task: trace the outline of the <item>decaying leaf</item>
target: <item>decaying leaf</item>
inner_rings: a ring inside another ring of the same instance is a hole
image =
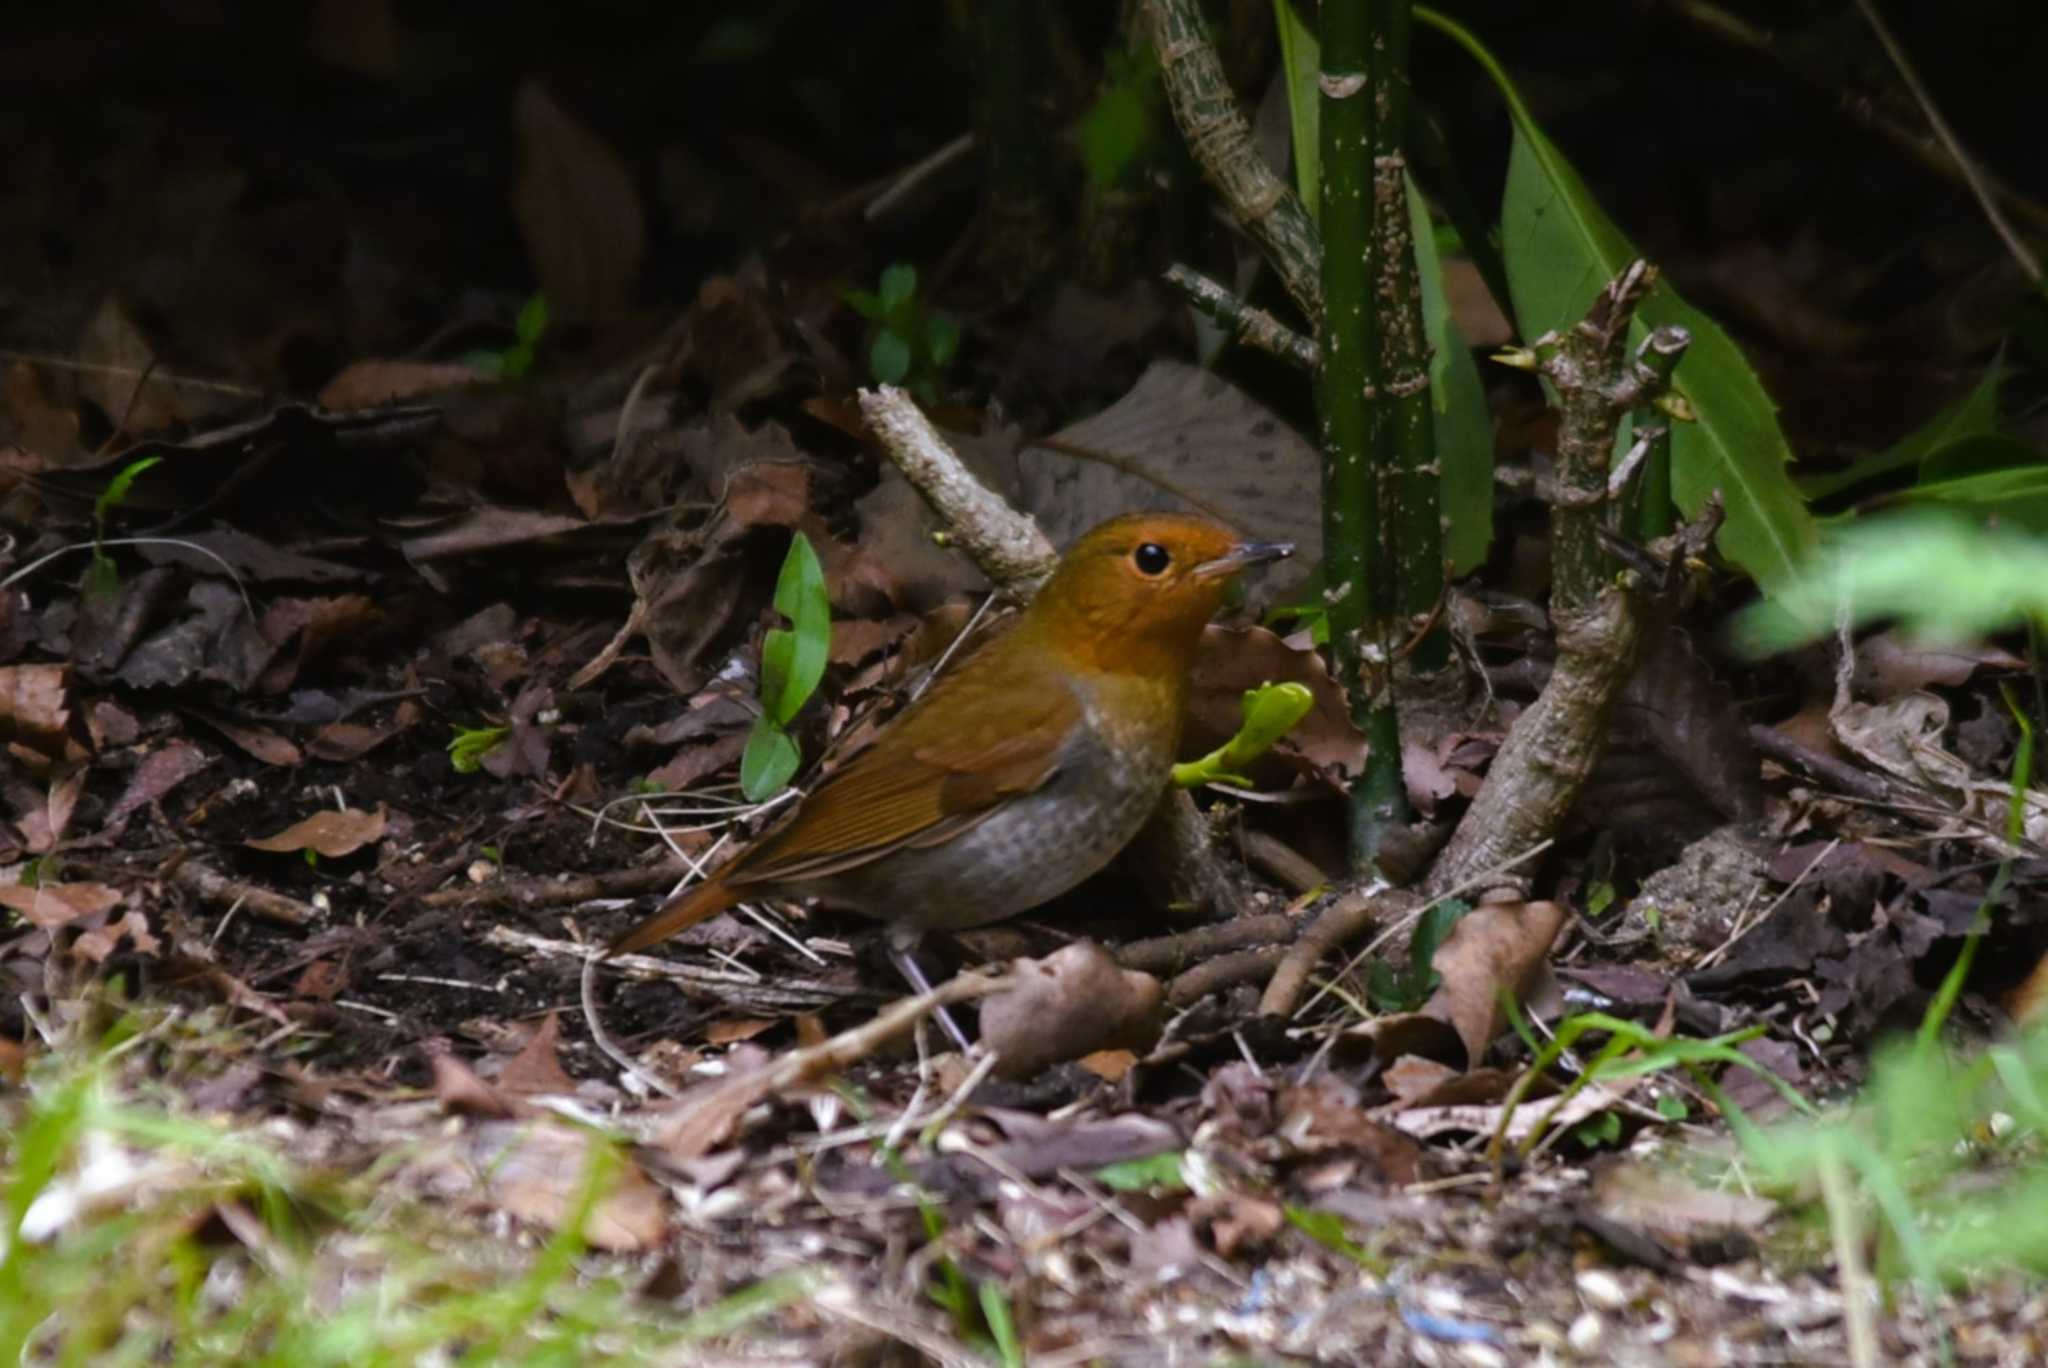
[[[554,319],[565,322],[604,321],[623,313],[644,256],[646,230],[643,211],[630,169],[607,143],[568,114],[539,82],[528,80],[514,99],[513,120],[521,148],[521,170],[513,190],[513,211]]]
[[[318,812],[269,837],[249,839],[243,843],[251,848],[277,853],[287,853],[310,850],[329,858],[340,858],[382,838],[387,826],[386,809],[381,805],[374,811],[343,809]]]
[[[1176,360],[1155,361],[1130,391],[1108,408],[1019,453],[1020,499],[1056,546],[1067,546],[1097,522],[1131,511],[1164,510],[1204,513],[1229,523],[1251,538],[1295,543],[1298,555],[1263,581],[1275,595],[1299,583],[1321,558],[1320,463],[1315,447],[1265,406],[1215,374]]]
[[[1080,940],[1040,960],[1015,960],[1002,988],[981,1005],[981,1040],[998,1057],[997,1071],[1008,1077],[1029,1077],[1055,1064],[1114,1047],[1148,1050],[1157,1041],[1163,1021],[1164,988],[1152,975],[1121,968],[1104,949],[1092,942]]]
[[[124,894],[111,886],[95,883],[50,883],[38,885],[16,884],[0,886],[0,906],[11,909],[33,925],[45,930],[55,930],[81,918],[102,916],[123,902]]]

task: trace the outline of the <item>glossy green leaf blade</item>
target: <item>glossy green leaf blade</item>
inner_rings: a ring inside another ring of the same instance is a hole
[[[1864,458],[1843,469],[1799,480],[1799,489],[1809,499],[1821,499],[1895,471],[1918,467],[1937,452],[1969,438],[1994,435],[1998,432],[1998,396],[2004,376],[2003,357],[1999,357],[1969,393],[1921,427],[1888,448]]]
[[[762,802],[780,791],[789,781],[798,767],[800,755],[797,745],[787,732],[764,715],[757,718],[741,756],[741,785],[744,796],[751,802]]]
[[[1732,340],[1717,324],[1686,302],[1666,283],[1639,310],[1637,333],[1649,326],[1683,325],[1694,339],[1673,383],[1693,408],[1697,422],[1674,424],[1672,442],[1673,497],[1688,516],[1697,513],[1710,493],[1720,489],[1728,515],[1718,542],[1723,552],[1773,594],[1799,579],[1799,565],[1814,543],[1814,524],[1786,471],[1791,456],[1772,401]],[[1600,290],[1638,254],[1600,208],[1583,182],[1515,100],[1516,127],[1502,214],[1505,255],[1517,321],[1525,341],[1570,325],[1582,316]]]
[[[1272,0],[1289,102],[1290,126],[1296,188],[1313,222],[1319,219],[1321,179],[1319,130],[1320,100],[1318,81],[1320,70],[1320,41],[1316,29],[1302,18],[1290,0]]]
[[[1440,511],[1444,520],[1443,551],[1451,576],[1467,575],[1485,560],[1492,538],[1494,451],[1492,421],[1478,367],[1450,315],[1435,232],[1425,202],[1411,179],[1408,183],[1408,197],[1427,341],[1432,349],[1430,377],[1437,459],[1441,473]]]
[[[2001,522],[2012,522],[2037,531],[2048,530],[2048,466],[2034,465],[1988,471],[1924,483],[1897,496],[1902,502],[1938,504],[1979,515],[1997,515]]]
[[[764,710],[776,723],[785,724],[793,719],[821,681],[830,648],[830,607],[822,567],[806,536],[794,534],[778,578],[774,601],[775,610],[791,621],[790,630],[770,630],[764,643],[761,680]]]

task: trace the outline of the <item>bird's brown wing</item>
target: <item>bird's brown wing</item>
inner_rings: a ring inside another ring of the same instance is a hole
[[[900,846],[937,844],[986,817],[1009,798],[1041,788],[1056,773],[1062,751],[1081,720],[1081,708],[1070,687],[1051,681],[1043,688],[1016,693],[999,707],[964,719],[957,713],[908,712],[870,748],[851,759],[810,793],[785,825],[768,833],[726,876],[734,883],[802,880],[826,875],[862,864]]]

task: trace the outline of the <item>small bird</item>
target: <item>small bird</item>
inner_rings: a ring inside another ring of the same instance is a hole
[[[1006,629],[940,676],[860,751],[828,774],[788,814],[703,882],[683,891],[613,944],[611,954],[641,950],[750,897],[811,898],[887,923],[899,967],[922,986],[909,951],[923,931],[972,929],[1049,901],[1103,868],[1145,823],[1165,788],[1177,752],[1196,641],[1240,569],[1291,554],[1291,545],[1244,542],[1217,522],[1181,515],[1133,514],[1103,522],[1078,540],[1034,599]]]

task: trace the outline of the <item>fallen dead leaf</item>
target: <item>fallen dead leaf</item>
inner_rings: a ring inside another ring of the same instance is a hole
[[[340,858],[382,838],[387,826],[386,809],[381,805],[373,812],[351,809],[327,810],[316,813],[269,837],[248,839],[243,843],[248,847],[275,853],[290,853],[309,849],[327,858]]]
[[[1054,1064],[1113,1048],[1151,1049],[1163,1024],[1164,988],[1152,975],[1121,968],[1102,946],[1081,940],[1038,960],[1014,960],[1001,989],[981,1004],[981,1041],[998,1057],[997,1072],[1008,1077],[1033,1076]]]
[[[640,269],[646,243],[645,216],[630,169],[610,145],[567,113],[539,81],[527,80],[514,98],[513,123],[519,141],[521,168],[512,192],[514,214],[555,323],[601,322],[622,314]]]
[[[518,1095],[574,1095],[577,1086],[559,1062],[560,1025],[557,1012],[550,1011],[519,1053],[505,1063],[497,1078],[498,1087],[506,1092]]]
[[[37,885],[17,884],[0,886],[0,905],[12,909],[32,924],[44,930],[58,929],[83,917],[104,915],[122,902],[125,895],[111,886],[95,883],[54,883]]]
[[[1541,977],[1547,972],[1549,949],[1568,920],[1567,908],[1555,902],[1484,903],[1459,920],[1431,962],[1442,982],[1420,1011],[1452,1024],[1466,1049],[1465,1068],[1478,1064],[1488,1044],[1506,1026],[1498,1000],[1502,991],[1524,1004]]]

